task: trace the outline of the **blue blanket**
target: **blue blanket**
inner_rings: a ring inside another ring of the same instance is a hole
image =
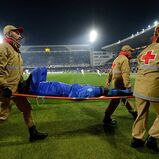
[[[102,87],[93,86],[89,85],[71,84],[61,83],[63,82],[51,81],[52,82],[46,81],[47,74],[47,70],[46,67],[39,67],[34,69],[33,70],[31,73],[32,77],[32,81],[30,87],[30,93],[33,94],[44,96],[56,96],[73,97],[80,98],[93,97],[97,97],[103,95],[104,91],[104,88]]]
[[[46,81],[47,77],[47,68],[45,67],[40,67],[33,69],[33,71],[31,73],[32,78],[29,89],[29,93],[44,96],[55,96],[72,97],[81,98],[94,97],[98,97],[103,95],[108,96],[126,96],[131,95],[133,94],[131,90],[127,89],[125,90],[115,89],[111,89],[107,90],[102,87],[89,85],[71,84],[67,84],[62,82],[52,81]]]

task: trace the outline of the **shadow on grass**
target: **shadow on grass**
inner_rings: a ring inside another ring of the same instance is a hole
[[[49,136],[49,137],[66,138],[74,136],[78,136],[93,135],[97,135],[101,138],[105,139],[105,131],[103,128],[103,127],[102,123],[97,122],[98,120],[87,119],[77,120],[68,120],[64,119],[66,120],[52,121],[45,122],[39,123],[37,123],[37,129],[43,132],[44,131],[48,132]],[[9,120],[10,121],[5,121],[4,123],[0,123],[1,128],[0,139],[0,146],[14,145],[17,144],[17,145],[26,144],[25,139],[27,140],[28,136],[28,130],[22,122],[19,123],[13,122]],[[110,130],[107,129],[106,133],[110,135],[114,135],[114,131]],[[19,136],[23,138],[23,137],[26,138],[22,141],[17,141],[20,140],[19,137]],[[94,114],[92,110],[89,115],[91,116]],[[98,119],[100,115],[98,113],[94,116],[97,116]]]
[[[142,148],[134,148],[135,150],[141,153],[148,154],[152,154],[157,156],[159,153],[159,152],[156,152],[145,147],[140,147]]]
[[[97,111],[97,109],[96,108],[92,108],[88,107],[90,108],[85,107],[81,107],[80,111],[81,109],[83,115],[83,113],[86,115],[92,118],[97,119],[101,119],[101,112]],[[102,114],[104,115],[104,113]],[[103,116],[103,117],[104,117],[105,116]]]
[[[47,139],[43,141],[34,142],[37,143],[34,145],[40,144],[40,145],[49,141],[49,139],[52,140],[51,138],[55,138],[55,140],[68,139],[70,139],[76,137],[80,138],[85,137],[97,136],[100,140],[104,141],[106,144],[109,143],[109,145],[113,147],[111,148],[118,149],[120,144],[119,142],[121,138],[127,140],[121,143],[125,145],[128,139],[118,128],[118,126],[112,127],[105,127],[100,123],[96,122],[93,120],[84,119],[82,120],[62,120],[56,121],[42,122],[37,124],[37,129],[43,132],[48,132],[49,135]],[[1,125],[0,142],[0,148],[1,146],[5,147],[16,146],[24,145],[33,144],[28,141],[28,136],[27,127],[26,129],[24,124],[22,127],[20,122],[20,124],[10,122],[4,125]],[[140,150],[140,152],[144,153],[148,153],[147,152],[146,150]]]
[[[5,141],[1,142],[0,143],[0,148],[1,146],[6,147],[17,146],[29,144],[29,142],[25,140],[17,141],[18,140],[14,141],[7,141],[3,142]]]
[[[118,136],[114,133],[119,130],[118,129],[116,125],[116,127],[108,127],[110,128],[103,127],[103,124],[101,123],[93,123],[92,125],[92,120],[75,120],[73,121],[65,122],[60,121],[62,122],[47,123],[47,125],[50,125],[50,127],[54,126],[55,132],[52,128],[52,132],[49,133],[49,137],[55,137],[59,139],[66,139],[74,137],[91,136],[96,136],[107,143],[109,143],[112,147],[117,148],[118,143],[116,141]],[[74,125],[74,127],[69,127],[72,125]],[[80,124],[83,123],[83,125]],[[89,125],[86,124],[89,123]]]
[[[122,115],[118,115],[118,118],[122,120],[127,120],[134,121],[134,117],[133,119],[132,115],[128,115],[124,114],[125,115],[120,116]]]
[[[99,135],[103,133],[104,133],[102,125],[97,123],[92,124],[92,120],[73,120],[69,121],[62,121],[50,123],[45,123],[45,127],[51,127],[51,129],[49,129],[50,133],[49,133],[50,135],[48,136],[52,136],[61,138],[68,138],[68,136],[80,136],[88,134],[93,135]]]
[[[55,104],[62,105],[77,104],[81,104],[82,106],[82,103],[87,104],[91,104],[92,102],[92,104],[96,103],[100,103],[104,101],[98,100],[81,100],[81,99],[72,101],[70,100],[57,100],[53,101],[55,100],[43,99],[45,100],[40,102],[42,106],[43,105],[47,104],[52,105],[57,105]],[[32,105],[37,106],[38,105],[36,100],[32,101],[31,100]]]

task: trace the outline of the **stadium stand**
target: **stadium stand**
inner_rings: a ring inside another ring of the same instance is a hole
[[[101,49],[105,51],[107,53],[111,52],[114,55],[113,58],[108,61],[105,62],[105,65],[107,65],[113,62],[113,60],[117,55],[120,50],[120,48],[124,45],[128,44],[132,46],[135,50],[132,55],[133,55],[133,59],[131,60],[131,64],[130,64],[132,73],[137,71],[137,63],[136,58],[139,53],[149,44],[151,43],[153,34],[154,28],[158,23],[157,21],[151,26],[149,26],[145,29],[140,30],[142,31],[135,33],[137,34],[132,34],[132,35],[122,40],[119,40],[119,41],[112,44],[107,45],[102,47]]]
[[[21,50],[23,59],[24,59],[24,68],[26,69],[30,69],[41,66],[46,66],[51,72],[64,71],[79,71],[82,69],[89,71],[95,71],[95,73],[97,69],[101,71],[102,72],[108,72],[114,59],[117,55],[121,47],[126,44],[130,44],[133,48],[136,48],[136,50],[133,54],[133,59],[131,62],[131,68],[132,72],[136,72],[136,67],[137,63],[135,59],[139,53],[144,47],[150,43],[152,39],[151,38],[153,34],[153,29],[155,26],[155,24],[151,26],[138,32],[124,39],[109,45],[103,46],[100,51],[96,51],[92,48],[91,44],[81,45],[38,45],[22,46]]]
[[[24,59],[24,68],[26,69],[30,69],[41,66],[45,66],[52,70],[56,71],[57,70],[65,70],[72,69],[70,70],[76,69],[79,67],[90,67],[92,62],[90,57],[91,55],[91,50],[90,45],[45,45],[41,46],[35,45],[37,46],[23,46],[21,50],[23,59]]]

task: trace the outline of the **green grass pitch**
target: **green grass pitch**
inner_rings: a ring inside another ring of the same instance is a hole
[[[28,140],[28,131],[23,120],[22,113],[13,105],[11,114],[8,120],[0,124],[0,159],[157,159],[159,155],[152,154],[145,149],[141,150],[136,150],[130,147],[131,133],[131,128],[133,123],[133,119],[124,106],[121,104],[114,113],[113,116],[117,121],[118,123],[116,127],[110,131],[104,131],[102,124],[105,109],[107,106],[109,101],[75,101],[53,100],[38,100],[38,105],[36,99],[29,99],[33,107],[33,114],[36,125],[39,130],[48,132],[49,136],[46,140],[30,143]],[[97,74],[89,73],[82,75],[79,73],[68,73],[66,74],[56,74],[48,75],[48,80],[54,81],[52,80],[68,83],[72,83],[89,84],[99,86],[104,86],[107,75],[98,76]],[[151,110],[148,126],[149,127],[155,117],[153,110]],[[132,76],[132,82],[134,82],[134,76]],[[134,98],[130,101],[134,103]]]

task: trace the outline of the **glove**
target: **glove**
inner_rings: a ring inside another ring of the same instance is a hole
[[[12,95],[12,91],[7,87],[6,87],[2,89],[2,96],[4,97],[8,97],[9,99]]]
[[[29,93],[29,85],[27,81],[26,80],[24,81],[19,83],[18,86],[18,92],[21,93],[26,94],[24,93]]]
[[[110,81],[109,83],[107,80],[106,85],[105,87],[108,88],[110,87]]]

